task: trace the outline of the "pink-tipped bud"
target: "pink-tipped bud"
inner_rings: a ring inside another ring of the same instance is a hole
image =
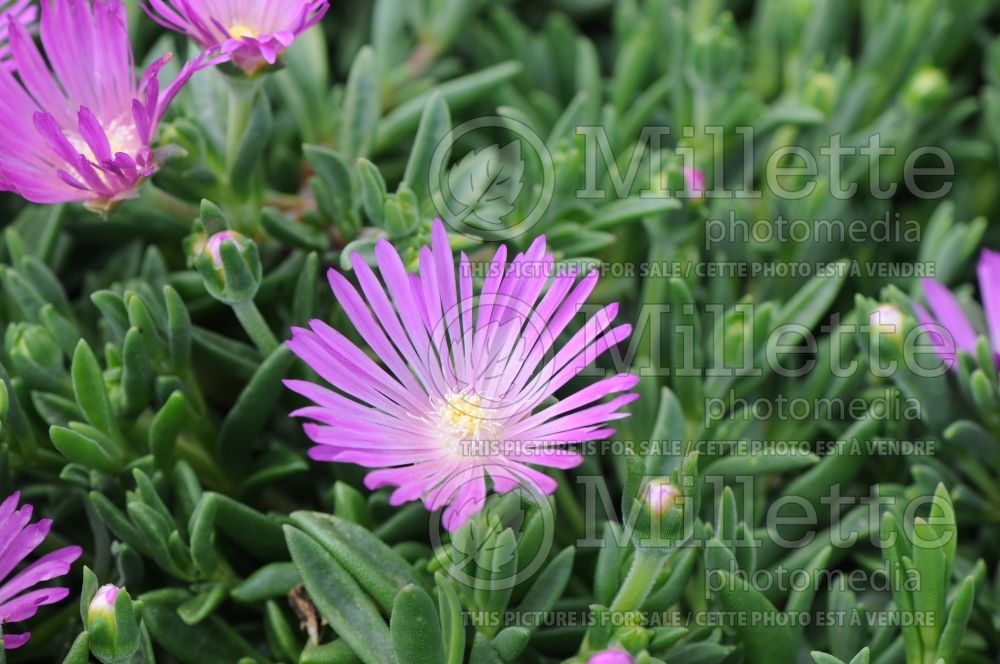
[[[88,621],[93,620],[101,616],[114,614],[114,605],[120,590],[116,585],[108,584],[99,588],[90,603],[88,611]]]
[[[214,234],[205,243],[204,251],[208,252],[213,264],[216,269],[222,269],[223,265],[221,254],[221,249],[222,245],[228,242],[235,244],[237,248],[241,250],[245,248],[249,241],[246,237],[234,231],[225,230]]]
[[[705,189],[705,176],[703,171],[686,167],[682,169],[685,184],[686,192],[689,196],[696,197],[700,197],[704,195]]]
[[[649,505],[651,515],[655,518],[659,518],[668,513],[682,495],[681,491],[667,480],[652,480],[647,487],[646,498]]]
[[[125,590],[114,585],[103,585],[97,589],[88,607],[85,626],[89,639],[90,650],[95,657],[104,664],[127,664],[139,649],[141,636],[139,621],[135,606]]]
[[[904,320],[904,314],[898,307],[888,304],[882,304],[872,311],[869,317],[869,322],[872,333],[887,335],[897,335],[901,333]]]

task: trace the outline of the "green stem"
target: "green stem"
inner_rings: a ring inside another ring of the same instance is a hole
[[[228,111],[227,116],[227,133],[225,163],[227,176],[230,173],[237,156],[253,110],[256,94],[260,86],[260,80],[256,79],[251,80],[232,77],[227,77],[229,84]]]
[[[163,190],[150,183],[146,189],[147,201],[153,205],[155,209],[167,214],[184,224],[185,230],[189,230],[191,222],[201,214],[198,207]]]
[[[639,610],[650,593],[658,575],[669,554],[669,549],[637,546],[633,558],[631,566],[622,586],[613,601],[610,608],[611,612],[616,613]]]
[[[260,313],[258,309],[252,300],[246,300],[242,302],[233,303],[231,306],[244,329],[253,342],[265,357],[269,356],[278,348],[278,341]]]

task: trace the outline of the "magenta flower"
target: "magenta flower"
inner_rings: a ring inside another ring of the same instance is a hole
[[[42,543],[50,531],[52,522],[46,518],[30,525],[32,506],[27,504],[17,510],[20,494],[15,492],[0,504],[0,625],[23,621],[34,616],[39,607],[61,601],[69,594],[69,589],[64,587],[47,587],[30,590],[35,585],[67,574],[70,566],[82,553],[81,548],[76,546],[65,547],[44,555],[32,563],[12,574],[17,566]],[[7,649],[20,648],[29,638],[31,633],[7,634],[5,629],[2,646]]]
[[[351,257],[362,293],[334,269],[327,273],[334,295],[363,340],[381,361],[381,366],[338,331],[316,319],[309,329],[294,328],[288,346],[335,389],[299,380],[286,381],[287,386],[315,403],[292,414],[310,419],[303,429],[316,444],[309,452],[314,460],[353,463],[375,469],[365,477],[369,489],[395,485],[390,501],[394,505],[421,498],[429,510],[443,509],[443,526],[452,532],[483,507],[489,478],[495,491],[506,492],[518,486],[551,494],[557,482],[531,466],[571,469],[583,461],[572,444],[606,438],[614,432],[606,423],[628,415],[618,410],[638,397],[629,391],[639,379],[627,374],[606,377],[555,402],[551,398],[600,354],[629,337],[631,325],[613,326],[617,303],[601,308],[561,347],[555,345],[596,285],[596,270],[577,280],[576,271],[558,270],[541,237],[508,265],[506,248],[501,246],[488,267],[478,298],[473,291],[473,266],[463,252],[457,274],[444,226],[439,219],[432,228],[432,245],[419,251],[419,275],[408,274],[397,251],[385,239],[376,245],[375,256],[385,287],[357,253]]]
[[[133,196],[142,179],[158,169],[157,155],[150,147],[158,124],[174,96],[193,73],[207,64],[204,56],[187,64],[168,88],[161,93],[156,75],[172,56],[161,57],[146,70],[137,86],[125,19],[125,7],[119,0],[67,0],[42,1],[41,40],[52,71],[48,67],[24,27],[8,19],[9,38],[18,77],[0,68],[0,190],[11,191],[35,203],[84,202],[91,208],[106,210],[116,201]]]
[[[12,71],[14,67],[8,36],[8,30],[9,20],[28,29],[32,27],[37,17],[37,6],[30,0],[0,0],[0,68]]]
[[[921,327],[928,328],[930,338],[938,353],[950,366],[954,368],[957,351],[962,350],[974,355],[979,334],[952,293],[942,284],[932,279],[923,279],[921,283],[931,312],[918,305],[915,309]],[[981,253],[978,265],[978,277],[989,339],[996,364],[1000,369],[1000,254],[985,248]]]
[[[328,0],[148,0],[143,6],[151,18],[167,28],[188,35],[204,48],[220,46],[223,53],[230,55],[233,63],[249,74],[253,74],[265,66],[275,64],[278,58],[293,42],[297,36],[320,21],[330,6]]]
[[[630,654],[626,651],[618,648],[613,648],[596,653],[588,660],[588,664],[633,664],[634,660]]]

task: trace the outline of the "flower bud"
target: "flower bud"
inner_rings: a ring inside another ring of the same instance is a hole
[[[804,86],[802,94],[803,101],[828,116],[833,110],[837,95],[837,85],[833,76],[825,72],[814,72]]]
[[[613,641],[618,643],[625,650],[631,652],[638,652],[646,649],[649,644],[651,635],[649,630],[637,624],[627,624],[616,631]],[[637,616],[636,620],[641,622],[642,618]]]
[[[903,93],[903,99],[906,105],[913,111],[928,112],[935,111],[947,100],[951,93],[948,80],[939,69],[931,67],[922,67],[913,76],[908,83]]]
[[[16,323],[9,326],[5,338],[7,350],[12,357],[16,356],[32,362],[41,367],[52,370],[61,367],[63,356],[54,338],[49,331],[40,325],[29,323]]]
[[[715,87],[721,89],[732,87],[737,84],[744,56],[743,48],[730,14],[724,14],[718,22],[696,33],[692,40],[688,74],[694,85],[704,87]]]
[[[884,335],[898,337],[901,333],[904,321],[904,314],[898,307],[888,304],[882,304],[872,311],[869,317],[869,321],[871,332],[876,335]]]
[[[85,625],[92,654],[105,664],[117,664],[129,661],[139,648],[140,644],[139,616],[135,605],[125,590],[113,585],[104,585],[97,589],[87,609]]]
[[[686,167],[682,169],[685,185],[685,192],[688,197],[697,198],[703,197],[706,188],[705,183],[705,177],[704,172],[698,169],[688,168]]]
[[[223,269],[223,265],[220,251],[223,244],[229,242],[233,243],[241,250],[245,249],[251,242],[245,236],[229,230],[216,233],[207,240],[204,249],[208,254],[212,262],[216,269]]]
[[[259,255],[256,245],[248,238],[234,231],[227,230],[213,234],[199,247],[198,241],[191,244],[193,250],[200,250],[194,261],[195,266],[203,278],[206,289],[214,298],[229,304],[252,300],[260,285],[263,274]]]
[[[601,651],[592,655],[588,661],[588,664],[634,664],[634,660],[630,653],[620,648],[613,648]]]
[[[106,584],[98,589],[91,601],[88,610],[87,616],[88,624],[100,619],[114,619],[114,607],[116,599],[120,591],[118,587],[111,584]]]
[[[15,323],[8,326],[5,338],[5,348],[16,373],[23,377],[30,387],[53,391],[62,390],[67,379],[63,355],[53,335],[44,327],[31,323]]]
[[[660,519],[669,512],[674,505],[683,497],[681,491],[668,480],[660,479],[650,481],[647,487],[646,498],[649,508],[651,516],[656,519]]]

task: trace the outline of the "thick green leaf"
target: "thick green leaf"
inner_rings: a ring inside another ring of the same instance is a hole
[[[285,534],[292,559],[297,568],[311,599],[336,632],[365,664],[395,664],[397,660],[388,626],[379,614],[377,607],[351,576],[329,552],[314,539],[302,531],[286,525]]]
[[[425,591],[415,585],[407,585],[398,592],[391,613],[390,630],[396,655],[400,664],[441,664],[445,659],[445,651],[437,609],[430,597]]]
[[[338,561],[387,613],[392,611],[397,593],[407,585],[421,585],[407,562],[402,558],[383,541],[361,526],[335,516],[311,512],[296,512],[291,516],[294,523],[318,542]]]
[[[746,580],[724,571],[718,571],[720,588],[717,596],[724,611],[729,612],[734,616],[733,629],[746,650],[748,664],[773,664],[777,662],[795,662],[797,655],[797,640],[791,629],[779,619],[777,609],[762,595],[750,586]]]
[[[96,357],[88,344],[81,339],[74,353],[71,368],[71,373],[76,401],[86,418],[94,427],[107,434],[117,431],[116,420],[106,388],[101,370]]]

